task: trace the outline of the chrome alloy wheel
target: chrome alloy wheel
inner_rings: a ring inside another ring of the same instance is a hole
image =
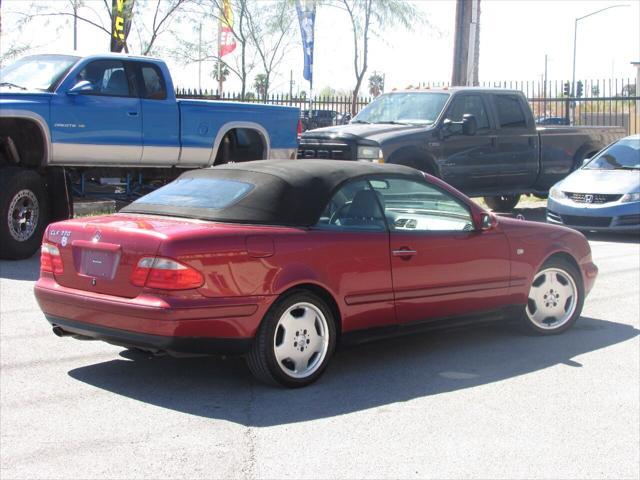
[[[536,274],[529,292],[526,313],[530,321],[536,326],[544,330],[552,330],[560,328],[572,318],[578,302],[578,290],[575,282],[571,275],[562,269],[553,267],[542,270]]]
[[[9,233],[16,241],[23,242],[29,239],[34,233],[38,226],[39,208],[39,204],[35,194],[30,190],[24,189],[17,192],[12,199],[9,206],[7,219],[9,228]]]
[[[311,375],[319,369],[327,353],[329,345],[329,329],[326,318],[320,309],[311,303],[301,302],[293,305],[286,310],[279,319],[275,330],[274,341],[274,351],[277,364],[286,375],[295,378],[305,378]]]

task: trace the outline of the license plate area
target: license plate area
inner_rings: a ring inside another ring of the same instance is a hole
[[[98,244],[91,242],[86,242],[78,241],[73,243],[76,271],[80,275],[103,279],[113,280],[115,277],[121,254],[119,245],[107,244]]]
[[[91,250],[83,250],[81,254],[80,274],[110,280],[114,278],[117,266],[119,262],[119,253]]]

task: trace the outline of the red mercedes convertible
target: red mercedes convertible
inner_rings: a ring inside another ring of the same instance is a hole
[[[597,274],[585,236],[568,228],[493,216],[444,182],[409,167],[323,160],[319,161],[262,161],[233,164],[186,172],[173,182],[133,202],[118,214],[65,221],[48,226],[41,249],[41,276],[34,289],[38,302],[56,335],[97,339],[128,348],[173,354],[245,354],[249,368],[261,380],[290,387],[304,386],[320,378],[338,344],[414,332],[417,328],[455,325],[465,322],[518,318],[533,332],[544,335],[562,333],[576,321]]]

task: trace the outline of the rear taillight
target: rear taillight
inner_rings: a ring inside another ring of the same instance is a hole
[[[62,274],[64,271],[63,265],[59,249],[55,245],[48,243],[43,243],[41,247],[41,257],[40,261],[41,267],[41,272],[53,273],[54,274]]]
[[[140,287],[168,290],[183,290],[201,287],[204,283],[204,279],[202,275],[198,270],[171,259],[159,257],[143,257],[138,262],[136,266],[131,273],[130,280],[133,285]]]
[[[298,119],[297,130],[297,135],[300,136],[303,132],[303,127],[301,119]]]

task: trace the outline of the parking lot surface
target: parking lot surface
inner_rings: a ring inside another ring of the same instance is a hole
[[[596,478],[637,479],[640,475],[640,355],[639,340],[640,296],[640,244],[638,238],[593,235],[589,237],[600,275],[576,326],[563,335],[546,338],[523,335],[513,324],[466,328],[388,340],[341,350],[320,382],[301,390],[272,389],[255,382],[241,359],[179,359],[131,354],[117,346],[53,336],[31,292],[39,269],[39,258],[16,262],[0,262],[0,475],[1,479],[72,478]]]

